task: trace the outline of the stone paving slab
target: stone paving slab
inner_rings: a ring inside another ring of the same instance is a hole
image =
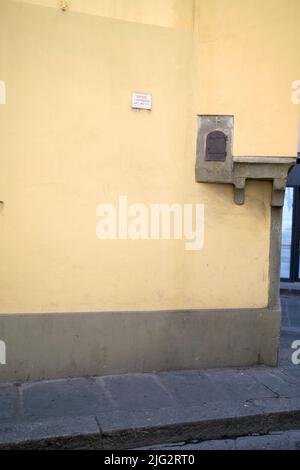
[[[252,377],[257,381],[258,385],[262,385],[267,388],[271,392],[273,392],[273,397],[279,397],[290,398],[299,397],[299,383],[300,377],[298,378],[296,377],[292,378],[289,373],[285,373],[283,369],[276,369],[272,370],[260,369],[254,368],[253,370],[249,370],[248,374]]]
[[[7,420],[12,421],[16,419],[18,404],[18,390],[16,386],[10,385],[0,385],[0,423]]]
[[[65,446],[80,445],[80,436],[83,448],[87,445],[105,449],[131,448],[149,443],[185,441],[192,439],[203,440],[215,440],[221,437],[236,437],[255,433],[266,434],[272,431],[292,429],[300,426],[300,374],[295,366],[287,368],[271,368],[261,367],[246,369],[225,369],[169,372],[154,374],[133,374],[110,377],[57,380],[2,386],[0,388],[0,446],[15,445],[36,446],[45,446],[56,448],[63,442]]]
[[[114,376],[110,376],[97,379],[97,383],[105,390],[106,394],[110,399],[110,409],[140,410],[162,408],[160,407],[176,406],[176,401],[170,392],[169,392],[163,387],[156,374],[129,374],[131,375]]]
[[[160,380],[168,390],[172,390],[172,394],[178,402],[184,405],[193,405],[201,403],[216,402],[230,403],[234,401],[241,402],[247,401],[255,396],[257,398],[276,397],[276,394],[262,384],[256,383],[258,382],[244,370],[236,370],[234,378],[235,388],[232,387],[232,378],[226,369],[216,369],[212,371],[195,371],[190,373],[180,372],[162,373],[158,374]]]
[[[287,293],[281,293],[282,315],[282,323],[284,327],[300,328],[299,301],[300,303],[300,290],[299,290],[293,294],[298,294],[296,295],[290,295]]]
[[[109,406],[109,402],[103,390],[94,379],[83,379],[58,380],[48,381],[37,383],[25,384],[19,387],[19,391],[22,397],[23,413],[23,419],[33,421],[44,419],[66,416],[83,416],[96,415],[100,412],[106,410]]]

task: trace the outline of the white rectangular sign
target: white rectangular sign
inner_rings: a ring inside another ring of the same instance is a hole
[[[0,365],[6,365],[6,345],[4,341],[0,340]]]
[[[140,109],[151,110],[152,108],[152,96],[151,94],[133,93],[132,96],[132,108],[135,109]]]

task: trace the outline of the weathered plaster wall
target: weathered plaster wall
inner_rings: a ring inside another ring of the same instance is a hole
[[[235,116],[234,154],[240,156],[295,156],[297,152],[297,132],[300,113],[300,105],[292,104],[292,83],[300,78],[299,45],[300,4],[298,0],[254,0],[250,2],[239,0],[196,0],[195,31],[199,48],[197,52],[198,73],[195,100],[197,109],[201,109],[201,114],[227,114]]]
[[[194,26],[194,0],[66,0],[70,11],[133,22],[171,28],[192,30]],[[40,5],[57,9],[62,4],[61,0],[17,0],[21,2]]]
[[[0,107],[1,170],[0,175],[0,200],[5,201],[0,216],[0,313],[78,312],[257,307],[266,307],[268,300],[268,272],[270,209],[270,183],[248,183],[246,206],[234,206],[231,187],[195,184],[197,114],[234,114],[236,123],[234,150],[236,155],[294,155],[296,151],[296,125],[298,109],[289,100],[290,82],[297,77],[296,45],[297,1],[253,2],[246,7],[243,1],[146,1],[140,2],[128,1],[71,1],[71,11],[63,13],[56,8],[44,8],[57,3],[49,0],[24,1],[0,0],[0,76],[7,84],[7,104]],[[120,194],[128,195],[129,202],[203,203],[205,207],[205,243],[202,252],[185,252],[183,241],[99,241],[96,237],[96,207],[103,202],[117,203]],[[153,109],[152,113],[131,111],[130,100],[132,91],[145,91],[153,94]],[[191,20],[195,12],[195,35]]]

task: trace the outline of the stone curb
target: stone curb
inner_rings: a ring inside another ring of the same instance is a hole
[[[132,449],[139,447],[194,440],[203,441],[242,437],[254,434],[268,434],[272,432],[299,429],[300,425],[300,409],[273,413],[261,413],[215,419],[192,419],[190,415],[200,413],[199,407],[193,407],[183,421],[171,417],[176,410],[168,409],[158,410],[155,423],[149,423],[150,412],[141,412],[127,417],[127,422],[132,425],[126,426],[119,422],[114,421],[118,416],[122,418],[121,413],[116,412],[107,417],[107,421],[102,429],[101,417],[70,417],[58,418],[34,423],[1,425],[0,430],[0,450],[67,450],[71,449],[110,450]],[[168,415],[170,419],[162,419]],[[109,420],[113,420],[110,425]]]

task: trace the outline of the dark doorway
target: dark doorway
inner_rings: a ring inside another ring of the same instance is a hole
[[[288,179],[288,186],[286,192],[283,213],[282,239],[281,262],[281,280],[287,282],[300,282],[300,160],[298,159],[297,164],[291,172]]]

